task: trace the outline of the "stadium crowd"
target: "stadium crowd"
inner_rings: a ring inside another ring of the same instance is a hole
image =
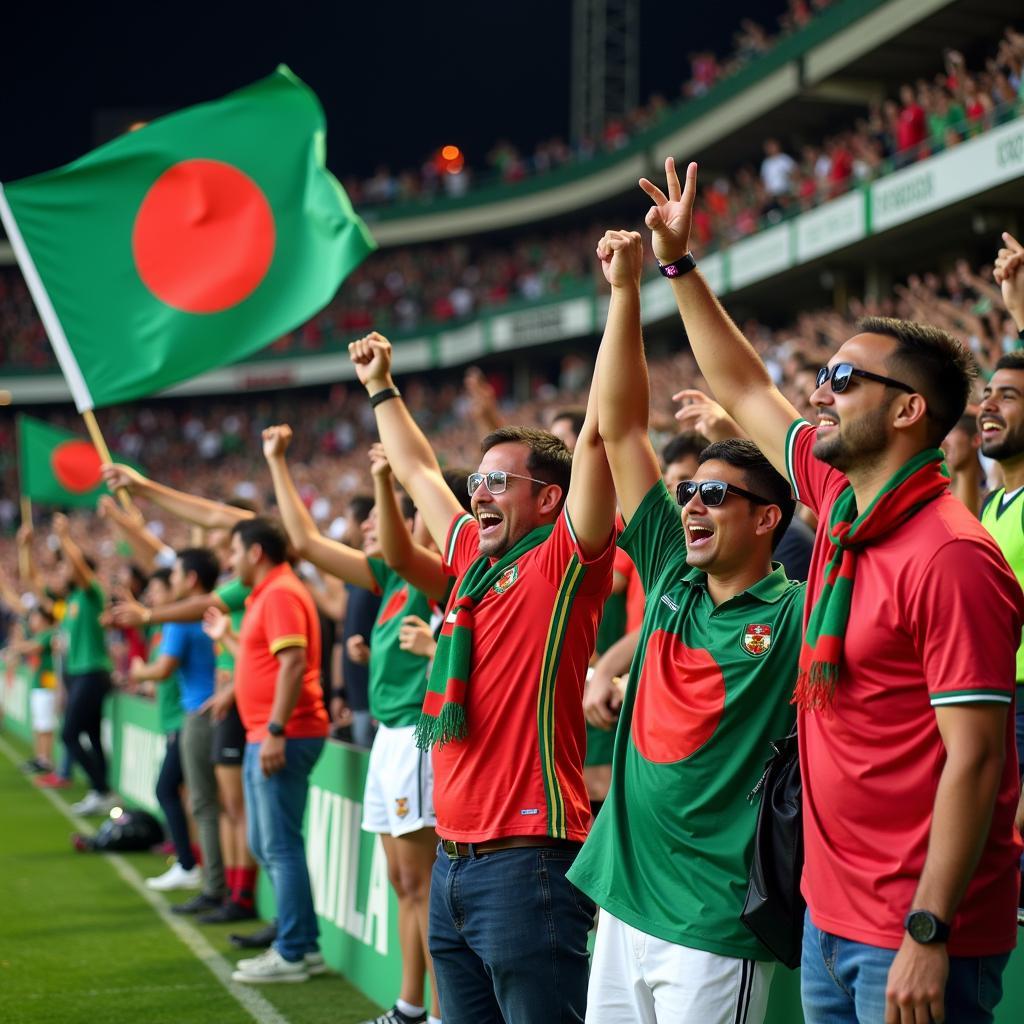
[[[904,84],[894,95],[870,105],[861,119],[819,141],[765,139],[760,164],[745,163],[731,175],[718,175],[699,198],[693,228],[703,252],[727,245],[908,164],[943,151],[1019,113],[1024,95],[1024,34],[1010,26],[994,46],[983,67],[969,68],[959,51],[947,51],[933,78]],[[319,315],[269,347],[277,354],[320,352],[352,334],[375,328],[400,332],[455,324],[513,303],[552,298],[594,283],[590,251],[598,226],[585,229],[526,235],[500,247],[482,238],[378,252],[346,281],[335,300]],[[9,341],[7,362],[14,369],[52,370],[53,354],[19,275],[0,272],[0,330]]]

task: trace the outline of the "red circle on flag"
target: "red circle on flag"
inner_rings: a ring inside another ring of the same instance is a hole
[[[260,285],[271,265],[277,235],[271,207],[261,188],[245,173],[230,165],[207,158],[182,161],[165,171],[150,187],[136,215],[132,236],[133,256],[141,279],[152,294],[171,307],[189,313],[216,313],[242,302]]]
[[[68,491],[77,494],[84,494],[96,488],[102,481],[100,455],[92,444],[83,440],[70,440],[60,444],[51,452],[51,467],[58,483]]]

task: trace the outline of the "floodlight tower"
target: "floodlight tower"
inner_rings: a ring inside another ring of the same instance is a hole
[[[570,123],[572,142],[577,144],[586,139],[598,141],[605,125],[612,118],[624,116],[637,107],[639,100],[639,0],[573,0],[572,51],[572,81]]]

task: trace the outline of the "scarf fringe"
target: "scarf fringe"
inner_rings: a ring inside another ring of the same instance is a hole
[[[446,702],[436,717],[423,712],[416,725],[413,738],[418,749],[428,750],[433,746],[440,748],[449,742],[466,739],[467,731],[467,721],[463,705],[452,702]]]
[[[800,672],[791,702],[806,711],[829,711],[834,704],[839,676],[839,666],[833,662],[813,661],[809,671]]]

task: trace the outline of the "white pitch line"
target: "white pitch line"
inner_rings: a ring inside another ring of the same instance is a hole
[[[127,884],[149,904],[167,926],[197,958],[205,965],[228,992],[258,1024],[289,1024],[289,1020],[257,991],[250,987],[232,980],[233,967],[229,963],[192,924],[172,914],[161,897],[147,889],[141,876],[125,858],[116,853],[104,852],[103,856]],[[90,823],[73,813],[68,806],[51,791],[42,788],[35,790],[83,834],[94,835],[96,831]],[[18,754],[4,739],[0,738],[0,750],[12,765],[18,765]]]

